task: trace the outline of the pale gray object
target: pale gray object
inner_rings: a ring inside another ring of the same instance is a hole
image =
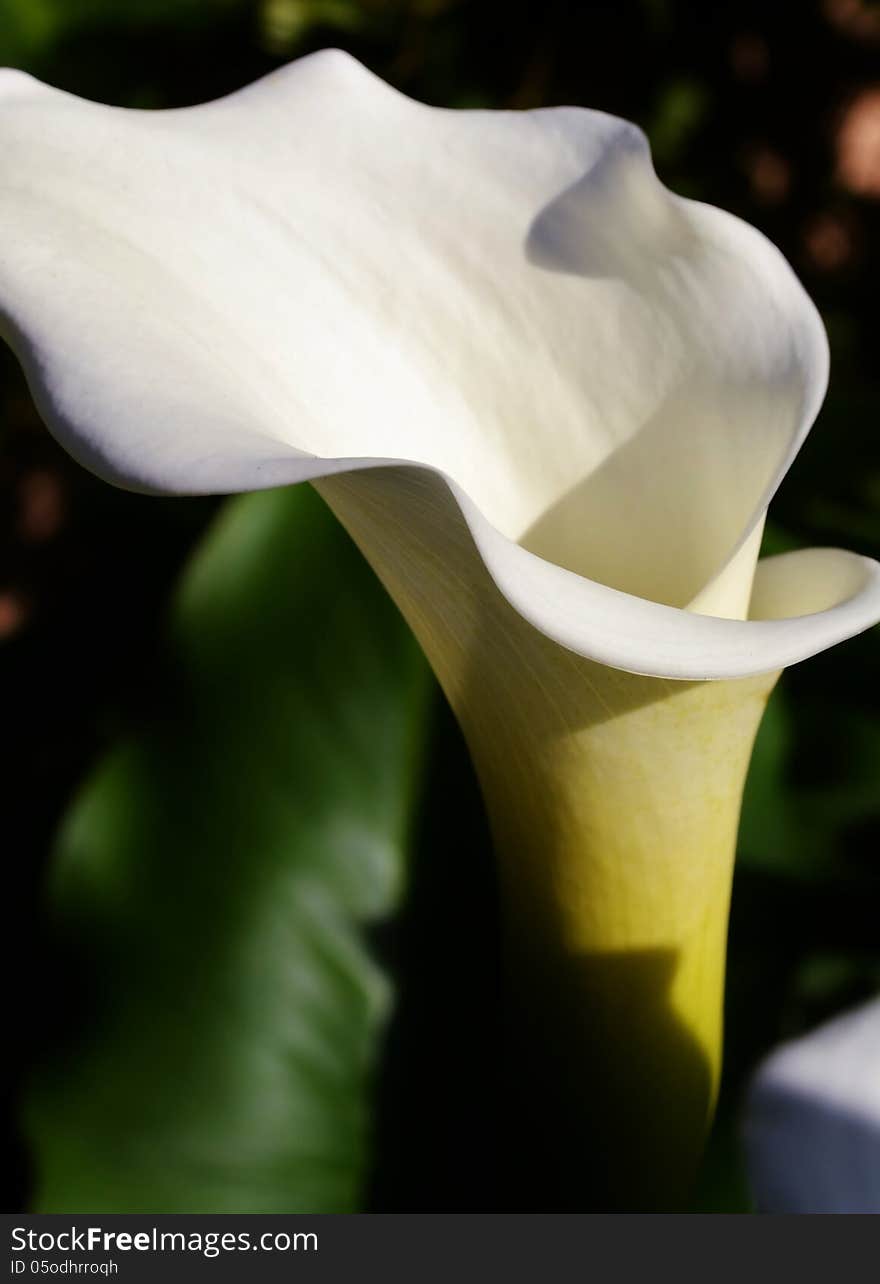
[[[803,1038],[782,1046],[765,1061],[755,1076],[746,1102],[745,1141],[750,1182],[758,1211],[768,1213],[880,1213],[880,998],[827,1023]]]

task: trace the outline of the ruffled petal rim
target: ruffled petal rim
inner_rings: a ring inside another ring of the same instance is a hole
[[[82,102],[8,72],[0,80],[0,316],[45,420],[67,449],[95,472],[129,488],[177,494],[252,490],[368,468],[418,469],[468,534],[498,589],[521,616],[564,648],[614,668],[669,679],[725,679],[778,670],[860,631],[880,618],[880,567],[837,550],[772,559],[757,569],[749,620],[724,619],[728,577],[744,607],[763,512],[822,402],[828,349],[817,314],[780,254],[758,233],[729,215],[673,196],[657,181],[642,134],[626,122],[576,108],[527,113],[446,112],[410,103],[342,54],[324,51],[215,104],[168,113],[129,112]],[[548,558],[567,521],[566,468],[615,443],[598,490],[591,472],[581,518],[599,564],[577,571]],[[552,540],[497,503],[531,476],[563,502]],[[696,486],[675,481],[681,459],[694,464],[714,500],[690,511],[668,548],[661,539]],[[674,553],[698,544],[703,514],[709,580],[677,575]],[[668,583],[654,598],[640,582],[639,549]],[[393,217],[401,281],[385,280]],[[444,452],[456,432],[463,469],[445,467]],[[347,181],[358,199],[353,214],[336,199]],[[294,378],[285,364],[287,330],[296,337]],[[480,270],[479,256],[498,252],[495,274]],[[483,178],[464,212],[460,203],[476,174]],[[420,289],[442,319],[419,313]],[[530,426],[554,427],[553,450]],[[509,375],[534,360],[528,379]],[[227,281],[218,270],[233,246]]]

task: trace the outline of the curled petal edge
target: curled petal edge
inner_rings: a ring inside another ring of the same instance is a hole
[[[869,628],[880,620],[880,562],[837,548],[803,549],[758,561],[748,620],[728,619],[669,606],[626,593],[588,579],[535,555],[496,530],[457,482],[430,466],[401,459],[355,458],[322,459],[303,456],[256,463],[244,489],[258,489],[381,468],[415,474],[429,483],[430,503],[453,510],[445,514],[445,521],[464,524],[477,554],[502,595],[525,621],[567,650],[604,665],[643,676],[686,681],[737,679],[777,671],[817,654]]]
[[[312,455],[270,439],[259,430],[245,431],[235,422],[236,458],[224,457],[224,435],[218,434],[215,451],[205,450],[187,462],[183,487],[172,457],[163,471],[177,493],[219,493],[263,488],[368,469],[391,469],[402,478],[418,475],[421,497],[439,511],[460,556],[464,545],[454,530],[469,534],[468,551],[480,558],[501,594],[526,621],[562,647],[600,664],[649,677],[690,680],[738,678],[772,672],[813,655],[880,620],[880,566],[867,559],[838,550],[812,550],[770,559],[758,565],[748,620],[700,613],[708,608],[701,593],[687,610],[631,594],[577,574],[528,550],[493,525],[459,482],[436,465],[405,458]],[[111,459],[106,442],[85,430],[73,416],[125,413],[125,394],[144,393],[141,385],[121,385],[109,407],[95,401],[95,388],[71,388],[72,372],[40,307],[42,295],[30,296],[30,278],[5,301],[4,331],[25,366],[37,405],[58,439],[88,467],[109,480],[137,489],[152,490],[156,477],[137,435]],[[818,316],[802,296],[803,315],[810,373],[800,422],[739,541],[727,559],[726,568],[755,536],[771,497],[821,402],[827,368],[827,350]],[[4,94],[33,94],[33,82],[4,74]],[[311,69],[339,69],[339,58],[325,58]],[[76,299],[62,318],[71,321]],[[186,119],[195,120],[200,109],[192,109]],[[725,225],[730,217],[715,213]]]

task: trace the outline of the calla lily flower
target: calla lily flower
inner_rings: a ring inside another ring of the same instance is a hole
[[[745,1136],[751,1184],[760,1212],[781,1214],[804,1213],[880,1213],[880,998],[831,1021],[806,1036],[782,1046],[767,1059],[754,1076],[747,1103]]]
[[[603,1169],[601,1201],[648,1207],[677,1200],[700,1151],[716,1092],[728,898],[740,800],[754,735],[777,673],[880,619],[880,567],[834,548],[796,552],[756,563],[765,510],[824,398],[829,355],[819,316],[780,254],[759,233],[726,213],[670,194],[655,176],[645,138],[635,126],[597,111],[563,108],[524,112],[446,111],[408,101],[343,53],[327,51],[305,58],[226,98],[197,108],[156,112],[114,109],[77,99],[6,71],[0,84],[0,311],[42,414],[59,441],[86,466],[120,486],[166,494],[239,491],[311,480],[358,542],[419,638],[462,725],[484,791],[498,853],[515,1004],[516,1072],[526,1097],[548,1075],[554,1090],[542,1100],[557,1165]]]

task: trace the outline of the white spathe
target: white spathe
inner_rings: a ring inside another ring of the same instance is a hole
[[[147,112],[107,108],[52,90],[15,71],[0,73],[0,304],[4,332],[24,362],[36,401],[60,441],[95,472],[132,488],[174,493],[246,490],[392,464],[400,477],[429,469],[465,521],[472,548],[507,601],[536,629],[577,654],[619,669],[666,678],[734,678],[778,670],[868,626],[880,616],[880,572],[874,562],[837,550],[805,551],[755,564],[765,509],[819,408],[827,379],[827,345],[819,317],[782,257],[761,235],[729,214],[670,194],[654,175],[645,139],[635,127],[602,113],[571,108],[523,112],[446,111],[410,102],[339,51],[326,51],[298,61],[225,100],[186,110]]]
[[[748,1098],[745,1131],[750,1180],[760,1211],[779,1214],[818,1213],[880,1213],[880,998],[825,1024],[806,1036],[782,1046],[766,1060],[755,1075]]]

